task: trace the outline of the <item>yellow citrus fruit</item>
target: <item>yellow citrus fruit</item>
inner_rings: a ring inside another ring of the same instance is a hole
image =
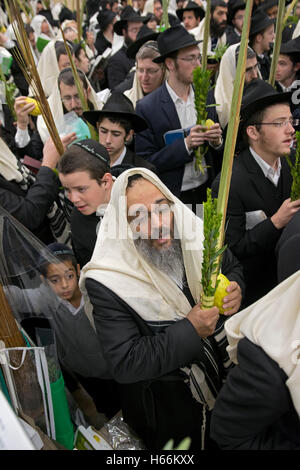
[[[34,110],[30,112],[30,115],[35,116],[37,116],[41,114],[41,111],[38,103],[35,99],[27,97],[26,100],[27,103],[31,103],[36,105],[35,106]]]
[[[217,278],[218,282],[219,280],[217,287],[214,298],[214,306],[216,306],[219,308],[219,312],[220,314],[224,314],[225,310],[223,308],[223,299],[228,293],[226,289],[230,283],[230,282],[227,278],[227,277],[220,273]]]
[[[216,123],[212,120],[211,119],[207,119],[205,123],[205,124],[208,129],[213,125]]]

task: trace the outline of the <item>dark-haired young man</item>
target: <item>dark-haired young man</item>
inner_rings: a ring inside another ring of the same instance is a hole
[[[145,167],[155,172],[155,166],[143,158],[135,154],[128,146],[134,137],[135,133],[145,129],[148,127],[144,119],[137,115],[130,100],[123,93],[113,92],[103,107],[100,111],[92,111],[84,113],[84,117],[93,125],[97,128],[99,135],[99,141],[106,149],[109,155],[111,167],[124,164],[140,167]]]
[[[300,200],[291,202],[290,195],[292,179],[289,166],[284,156],[291,154],[291,148],[295,131],[289,101],[290,93],[277,93],[271,85],[262,80],[258,79],[250,82],[245,91],[241,111],[241,128],[244,133],[246,147],[234,161],[229,196],[227,214],[226,242],[235,255],[243,265],[246,287],[245,306],[249,305],[268,293],[271,289],[277,285],[275,247],[283,229],[300,208]],[[216,198],[219,182],[219,175],[213,183],[213,194]]]

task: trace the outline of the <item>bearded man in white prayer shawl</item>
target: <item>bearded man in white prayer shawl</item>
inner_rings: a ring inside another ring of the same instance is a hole
[[[228,350],[230,357],[236,365],[229,373],[227,380],[218,397],[212,414],[211,433],[214,440],[225,450],[300,450],[300,365],[299,357],[300,337],[300,271],[297,271],[276,287],[264,297],[227,321],[225,327],[229,343]]]
[[[98,334],[113,377],[119,383],[124,420],[144,442],[148,449],[160,449],[173,437],[175,445],[188,435],[191,439],[191,449],[210,448],[215,446],[204,431],[216,398],[230,364],[226,352],[225,334],[223,327],[225,316],[220,316],[217,306],[207,310],[201,310],[201,271],[203,244],[203,223],[194,213],[170,192],[154,173],[144,168],[135,168],[124,171],[115,181],[111,195],[99,232],[93,255],[89,263],[84,266],[80,281],[80,287],[85,296],[88,315]],[[221,268],[231,281],[225,302],[229,308],[228,315],[238,312],[241,303],[243,280],[239,262],[226,250]]]

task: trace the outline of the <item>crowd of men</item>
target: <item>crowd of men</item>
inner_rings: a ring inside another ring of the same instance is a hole
[[[296,131],[300,130],[300,2],[296,2],[293,15],[284,25],[274,87],[268,83],[273,53],[278,7],[278,0],[254,0],[246,59],[245,81],[226,217],[225,245],[221,271],[231,281],[223,300],[224,316],[216,306],[205,310],[201,304],[201,268],[204,246],[204,230],[200,210],[207,197],[208,188],[217,197],[246,5],[243,0],[212,0],[208,48],[210,88],[206,98],[207,116],[214,122],[210,127],[197,124],[193,71],[201,65],[206,5],[204,0],[170,0],[168,10],[168,25],[164,24],[162,0],[87,0],[82,26],[77,24],[78,15],[62,2],[53,2],[48,10],[42,1],[30,1],[35,14],[30,20],[22,13],[27,35],[49,106],[65,150],[63,157],[58,153],[42,115],[32,116],[35,105],[26,99],[34,96],[17,60],[18,43],[3,4],[1,10],[0,56],[12,59],[5,78],[15,87],[13,109],[2,92],[0,116],[0,205],[47,246],[53,243],[74,257],[82,272],[73,289],[66,278],[56,295],[69,302],[73,314],[84,311],[92,328],[94,353],[105,365],[103,375],[82,377],[71,365],[65,372],[71,390],[79,382],[93,398],[98,410],[109,418],[121,408],[125,421],[143,441],[147,449],[161,449],[171,437],[177,445],[184,437],[191,437],[191,449],[300,449],[299,365],[289,363],[284,351],[296,338],[300,303],[296,295],[300,269],[299,242],[300,199],[290,200],[293,177],[290,162],[294,162],[297,149]],[[83,108],[61,29],[76,67],[89,110]],[[202,148],[201,167],[197,164],[196,151]],[[285,344],[280,335],[280,315],[285,317],[282,326]],[[84,356],[84,341],[78,343]],[[79,25],[83,36],[78,42]]]

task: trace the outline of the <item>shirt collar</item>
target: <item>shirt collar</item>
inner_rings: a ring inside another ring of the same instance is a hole
[[[177,102],[181,102],[187,104],[194,104],[194,91],[192,86],[190,86],[190,90],[187,102],[184,102],[176,93],[171,87],[166,79],[166,84],[167,90],[169,93],[173,102],[175,103]]]
[[[276,170],[272,167],[264,160],[250,147],[249,148],[251,153],[258,164],[262,170],[266,178],[270,179],[277,187],[277,183],[280,176],[281,168],[281,162],[280,158],[278,158],[277,163],[277,168]]]
[[[119,157],[118,158],[111,166],[112,167],[117,166],[115,165],[120,165],[122,163],[125,156],[127,149],[125,145],[123,149],[123,150]]]

